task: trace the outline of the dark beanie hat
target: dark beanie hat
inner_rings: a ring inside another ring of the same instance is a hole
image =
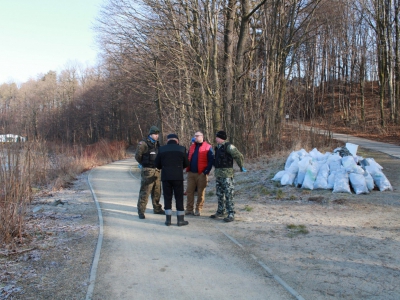
[[[179,140],[178,136],[177,135],[172,133],[172,134],[167,135],[167,139],[178,139]]]
[[[219,131],[216,133],[216,137],[218,137],[222,139],[222,140],[226,140],[227,139],[227,135],[225,131]]]
[[[154,134],[159,134],[160,130],[157,128],[159,127],[153,126],[152,125],[149,131],[149,135]]]

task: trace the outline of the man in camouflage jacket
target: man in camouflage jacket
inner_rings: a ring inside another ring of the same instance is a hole
[[[152,126],[147,137],[140,141],[136,149],[135,158],[141,167],[141,184],[137,206],[138,214],[140,219],[145,219],[145,215],[144,215],[148,201],[149,196],[151,193],[154,214],[165,214],[160,203],[161,193],[161,189],[160,170],[156,168],[155,163],[154,163],[160,147],[158,140],[159,136],[159,130],[156,126]]]
[[[227,141],[227,136],[225,131],[218,131],[216,134],[216,139],[217,145],[215,148],[215,158],[214,162],[216,182],[216,192],[218,200],[218,208],[216,213],[210,216],[212,218],[218,218],[223,217],[226,209],[228,214],[224,219],[225,222],[230,222],[234,220],[235,211],[234,210],[234,179],[233,160],[235,160],[242,172],[246,172],[246,170],[243,166],[244,160],[243,156],[235,146]]]

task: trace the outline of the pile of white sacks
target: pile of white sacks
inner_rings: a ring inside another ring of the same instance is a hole
[[[356,155],[358,146],[347,142],[346,147],[335,149],[333,153],[329,152],[323,154],[315,148],[309,152],[303,149],[291,153],[286,161],[284,170],[280,171],[274,176],[273,181],[280,181],[281,185],[292,185],[310,190],[317,189],[332,189],[334,193],[352,193],[350,185],[356,194],[362,194],[369,193],[376,185],[380,191],[393,190],[391,184],[382,171],[383,167],[378,164],[373,158],[364,158]],[[343,155],[344,153],[348,156]]]

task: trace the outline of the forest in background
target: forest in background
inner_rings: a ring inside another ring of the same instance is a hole
[[[383,135],[399,131],[400,56],[399,51],[399,0],[223,0],[179,0],[175,1],[125,0],[108,0],[104,4],[96,21],[96,31],[102,59],[99,65],[85,68],[71,64],[60,72],[50,71],[22,84],[6,83],[0,85],[0,134],[12,133],[27,136],[29,140],[39,139],[73,145],[89,145],[104,139],[125,141],[129,144],[134,144],[147,133],[151,125],[159,126],[164,136],[172,132],[178,133],[185,145],[196,130],[203,130],[212,143],[216,130],[226,130],[230,139],[248,156],[256,156],[264,151],[283,147],[286,120],[313,123],[329,129],[333,126],[342,126],[361,132],[373,129]]]

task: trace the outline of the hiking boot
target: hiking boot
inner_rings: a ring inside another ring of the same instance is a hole
[[[196,209],[193,215],[196,216],[200,216],[201,214],[201,212],[200,211]]]
[[[165,211],[161,209],[159,210],[153,210],[153,213],[156,214],[165,215]]]
[[[165,224],[166,226],[170,226],[171,224],[172,210],[167,210],[165,211],[166,219]]]
[[[216,213],[210,216],[210,218],[215,218],[213,219],[217,218],[220,218],[224,216],[224,213],[220,213],[217,211]]]
[[[194,213],[195,212],[191,211],[186,210],[185,213],[185,215],[194,215]]]
[[[228,216],[223,219],[225,222],[230,222],[234,221],[234,214],[230,213]]]
[[[189,222],[184,220],[185,211],[184,213],[184,211],[177,211],[177,221],[178,219],[177,224],[179,226],[184,226],[189,224]]]
[[[145,219],[145,215],[142,213],[138,213],[139,217],[139,219]]]

